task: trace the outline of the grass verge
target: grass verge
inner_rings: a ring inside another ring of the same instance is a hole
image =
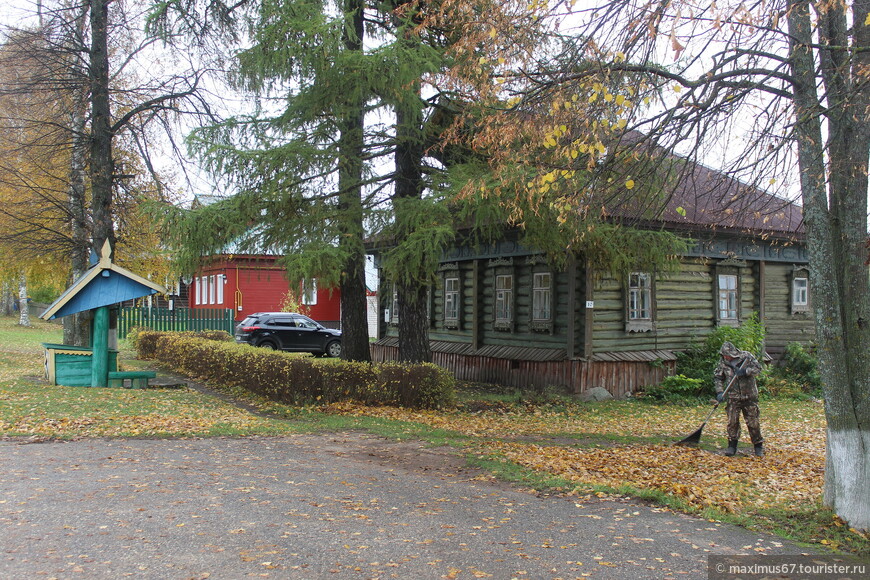
[[[53,387],[43,381],[42,342],[61,342],[60,327],[36,321],[31,329],[18,328],[13,319],[0,318],[0,432],[5,437],[71,438],[94,437],[178,437],[280,435],[317,431],[361,430],[399,440],[423,440],[434,446],[448,446],[463,451],[471,465],[488,470],[500,478],[541,492],[625,495],[709,519],[729,522],[845,553],[870,557],[869,536],[851,529],[820,504],[824,457],[824,418],[821,404],[811,401],[770,400],[762,403],[762,417],[769,453],[762,461],[742,453],[736,458],[721,457],[725,417],[716,415],[706,426],[700,450],[670,445],[695,429],[710,407],[653,405],[631,400],[584,404],[567,398],[538,393],[528,396],[516,391],[501,394],[478,388],[463,390],[458,408],[451,411],[414,411],[406,409],[341,404],[294,408],[213,384],[230,402],[189,389],[158,389],[138,390]],[[126,368],[141,368],[148,363],[132,360],[132,352],[122,347],[121,364]],[[252,413],[231,402],[240,400],[260,411]]]

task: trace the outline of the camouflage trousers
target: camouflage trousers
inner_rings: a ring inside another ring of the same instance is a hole
[[[763,442],[760,425],[760,413],[757,401],[748,399],[729,399],[726,407],[727,421],[727,436],[729,441],[738,440],[740,435],[740,417],[742,413],[749,435],[754,446]]]

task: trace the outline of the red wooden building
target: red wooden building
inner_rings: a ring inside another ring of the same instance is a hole
[[[188,286],[188,304],[191,309],[220,308],[234,309],[236,321],[242,321],[247,315],[257,312],[282,311],[281,306],[288,294],[290,288],[282,267],[277,262],[279,256],[267,255],[222,254],[205,258],[202,266]],[[340,328],[340,289],[320,288],[315,278],[303,282],[294,293],[302,307],[298,310],[327,327]]]

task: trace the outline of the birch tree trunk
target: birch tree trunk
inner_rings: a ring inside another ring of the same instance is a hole
[[[4,316],[12,316],[14,310],[13,305],[14,299],[11,286],[6,280],[2,284],[2,292],[0,292],[0,310]]]
[[[77,90],[75,96],[73,109],[71,113],[71,124],[73,139],[70,162],[68,197],[72,241],[71,262],[71,283],[81,277],[87,269],[88,263],[89,240],[86,213],[85,178],[85,162],[87,147],[85,105],[83,91]],[[64,344],[80,346],[88,346],[89,342],[88,330],[90,318],[84,312],[64,317]]]
[[[820,121],[823,109],[817,90],[818,81],[812,47],[817,46],[808,2],[792,0],[788,20],[792,41],[790,63],[794,79],[794,96],[802,195],[811,267],[810,278],[811,290],[817,299],[813,300],[820,368],[824,386],[827,436],[824,502],[855,529],[870,529],[870,360],[866,346],[870,340],[870,309],[868,305],[868,274],[864,260],[866,239],[868,134],[866,96],[848,83],[849,63],[839,61],[836,50],[829,50],[820,57],[828,102],[846,103],[841,110],[828,112],[828,141],[824,140]],[[819,19],[823,44],[836,47],[846,29],[845,6],[831,9]],[[867,66],[866,57],[857,51],[850,66],[857,71]],[[855,36],[855,46],[867,46],[867,32],[863,30]],[[867,13],[866,6],[861,15],[858,10],[853,16],[863,22]]]
[[[29,312],[27,292],[27,282],[26,277],[22,272],[19,283],[19,326],[31,327],[29,316]]]
[[[100,252],[106,239],[111,242],[113,251],[115,245],[113,221],[113,171],[111,105],[109,90],[109,65],[108,40],[109,0],[91,0],[90,21],[91,43],[90,56],[90,71],[91,132],[90,140],[91,214],[93,222],[93,250]]]
[[[87,106],[85,81],[86,77],[76,60],[69,63],[69,76],[75,80],[69,120],[72,139],[67,200],[70,219],[70,229],[72,241],[71,262],[71,283],[84,274],[88,267],[90,238],[87,220],[85,176],[88,145],[87,132]],[[64,334],[63,343],[78,346],[89,346],[89,337],[90,317],[87,311],[63,317]],[[75,25],[79,33],[83,34],[88,8],[84,6]]]

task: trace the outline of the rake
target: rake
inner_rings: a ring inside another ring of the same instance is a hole
[[[698,429],[683,439],[675,443],[675,445],[692,446],[698,446],[699,444],[703,429],[710,418],[717,409],[721,403],[717,399],[717,401],[704,420]],[[723,400],[735,382],[739,375],[735,372],[722,394],[723,394]],[[745,359],[737,370],[742,370],[748,359]]]

